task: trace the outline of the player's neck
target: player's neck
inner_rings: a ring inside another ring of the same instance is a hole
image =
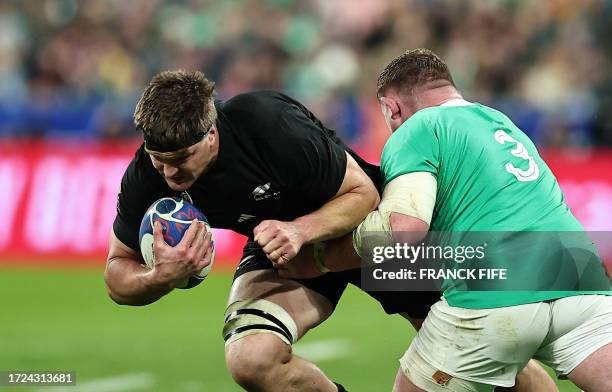
[[[217,132],[212,142],[208,144],[204,147],[203,153],[210,158],[205,162],[205,167],[201,175],[204,175],[212,170],[217,162],[219,154],[219,147],[220,143],[219,138],[219,133]]]
[[[415,100],[417,106],[417,110],[424,109],[424,108],[442,105],[444,103],[454,99],[463,99],[462,95],[458,92],[454,86],[449,85],[428,89],[421,91],[416,95]]]

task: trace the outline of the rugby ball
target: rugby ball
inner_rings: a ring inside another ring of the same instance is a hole
[[[205,222],[208,231],[212,231],[204,214],[196,207],[182,198],[176,197],[166,197],[158,200],[153,203],[146,212],[141,223],[139,233],[139,240],[141,253],[145,262],[148,267],[153,268],[155,264],[153,252],[153,244],[154,240],[153,231],[154,223],[158,221],[162,224],[163,237],[166,243],[171,246],[176,246],[181,240],[185,232],[195,219]],[[214,239],[212,242],[212,254],[211,263],[199,272],[193,275],[177,286],[177,288],[186,289],[194,287],[201,283],[204,280],[211,270],[214,258]]]

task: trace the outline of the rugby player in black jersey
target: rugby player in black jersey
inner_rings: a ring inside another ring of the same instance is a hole
[[[139,224],[148,206],[162,196],[181,196],[188,198],[205,213],[212,227],[231,229],[248,237],[229,297],[223,334],[226,341],[226,363],[235,381],[247,390],[280,391],[344,391],[343,387],[330,381],[316,366],[292,354],[291,345],[332,313],[348,282],[358,285],[360,274],[358,270],[324,274],[314,279],[283,279],[272,264],[290,260],[304,245],[343,235],[352,231],[378,203],[379,169],[363,160],[348,148],[308,110],[298,102],[278,92],[265,91],[242,94],[224,102],[213,101],[214,85],[199,72],[167,71],[155,76],[141,97],[135,112],[135,126],[144,133],[144,141],[123,176],[117,214],[111,235],[105,280],[111,298],[119,304],[143,305],[153,302],[173,290],[176,284],[210,263],[210,234],[206,234],[204,225],[192,225],[181,242],[174,248],[164,244],[159,225],[155,227],[154,251],[156,256],[156,268],[148,269],[143,266],[138,243]],[[407,299],[384,292],[372,294],[388,313],[407,313],[423,319],[428,308],[439,297],[429,293]]]

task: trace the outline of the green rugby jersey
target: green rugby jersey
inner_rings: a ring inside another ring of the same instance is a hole
[[[532,141],[502,113],[486,106],[461,100],[454,100],[445,105],[427,108],[417,112],[393,133],[385,145],[381,161],[381,169],[385,184],[400,175],[412,172],[429,172],[437,179],[437,192],[430,230],[438,232],[585,232],[583,228],[569,210],[554,175],[539,155]],[[458,290],[456,283],[445,281],[443,285],[444,296],[451,306],[470,308],[491,308],[536,302],[587,293],[583,291],[524,290],[520,291],[480,291]],[[586,235],[585,249],[594,248]],[[503,255],[503,243],[497,243],[497,250]],[[600,294],[612,294],[607,287]],[[513,262],[502,258],[501,264]],[[523,274],[534,274],[525,270]]]

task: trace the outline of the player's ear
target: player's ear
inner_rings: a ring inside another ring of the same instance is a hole
[[[214,144],[215,141],[218,137],[218,131],[215,124],[212,126],[211,126],[210,130],[205,137],[205,138],[210,144]]]
[[[401,107],[399,101],[394,98],[386,97],[380,97],[379,101],[381,105],[381,108],[385,121],[390,132],[393,132],[403,123]]]
[[[394,120],[401,117],[401,109],[399,103],[396,99],[388,97],[381,97],[380,100],[381,107],[384,116]]]

